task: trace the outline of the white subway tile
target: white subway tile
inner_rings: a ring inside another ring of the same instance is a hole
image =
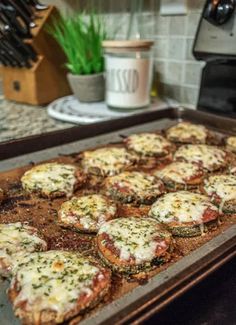
[[[197,28],[200,18],[200,14],[195,12],[191,12],[193,13],[189,13],[187,19],[186,35],[195,37],[196,32]]]
[[[168,35],[169,33],[169,27],[170,17],[166,16],[163,16],[157,15],[155,19],[156,19],[155,26],[155,34],[158,35]]]
[[[154,57],[157,59],[160,58],[167,58],[168,54],[168,39],[160,39],[155,41],[155,45],[153,49],[154,53]]]
[[[172,16],[171,18],[170,16],[170,20],[169,33],[171,35],[184,35],[185,33],[185,26],[187,21],[187,17],[185,16]]]
[[[168,58],[173,59],[184,59],[185,53],[185,39],[172,38],[169,40],[168,51]]]
[[[194,39],[186,39],[186,45],[185,58],[188,60],[195,60],[193,55],[192,52],[193,45]]]
[[[183,75],[184,71],[183,69],[184,67],[182,63],[178,63],[168,62],[167,67],[166,75],[164,79],[167,82],[165,83],[176,84],[181,84],[183,80]]]
[[[190,104],[195,106],[196,107],[198,99],[198,95],[199,91],[198,88],[185,87],[181,87],[181,104]]]
[[[201,64],[195,63],[186,63],[185,66],[185,76],[184,80],[185,84],[190,84],[198,86],[200,83],[201,73],[202,69]]]

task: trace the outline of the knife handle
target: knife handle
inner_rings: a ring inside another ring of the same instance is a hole
[[[23,12],[25,11],[13,0],[4,0],[13,7],[16,11],[17,16],[21,16],[20,17],[24,22],[25,24],[31,28],[37,27],[36,26],[36,24],[30,19],[32,18],[25,13],[27,12]]]
[[[22,28],[22,27],[17,25],[17,21],[16,23],[13,22],[11,18],[7,13],[3,11],[2,13],[1,8],[1,3],[0,5],[0,22],[2,22],[4,26],[8,26],[15,30],[20,36],[25,37],[28,35],[27,30]]]
[[[9,54],[9,51],[5,49],[2,43],[0,45],[0,53],[5,60],[8,65],[14,67],[22,67],[22,65],[17,60],[16,61],[14,56],[13,58],[10,52]]]
[[[26,0],[18,0],[20,8],[21,6],[22,8],[22,10],[26,11],[29,17],[31,17],[32,20],[39,19],[42,17],[36,14],[34,8],[35,10],[35,8],[29,5],[28,5]]]
[[[27,58],[35,62],[37,61],[37,54],[33,48],[30,44],[25,44],[23,40],[19,37],[17,35],[14,31],[8,28],[4,31],[6,32],[1,34],[5,36],[9,42],[21,51],[23,55],[27,56]]]
[[[7,66],[14,66],[13,63],[8,60],[7,59],[1,52],[1,49],[0,51],[0,61],[2,65]]]
[[[39,1],[35,0],[26,0],[26,1],[29,5],[34,7],[35,9],[39,11],[48,9],[48,6],[40,3]]]
[[[23,10],[27,13],[27,15],[33,19],[35,18],[33,10],[30,6],[28,6],[25,0],[18,0],[16,1],[20,4],[19,5],[22,9]]]
[[[24,66],[28,68],[31,68],[31,65],[27,58],[26,58],[13,46],[7,41],[5,37],[2,37],[0,38],[2,47],[6,49],[9,53],[15,60],[16,61],[22,66]]]
[[[36,10],[44,10],[48,9],[48,6],[44,5],[38,1],[36,0],[25,0],[27,1],[29,5],[33,6]]]
[[[4,17],[4,20],[8,22],[6,23],[15,29],[14,30],[22,36],[22,37],[27,38],[31,38],[32,36],[30,32],[30,29],[28,25],[22,25],[18,20],[18,18],[16,14],[16,10],[11,6],[7,6],[3,4],[0,3],[0,13],[1,17]]]

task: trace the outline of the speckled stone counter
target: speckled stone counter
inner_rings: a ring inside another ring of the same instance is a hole
[[[3,96],[0,96],[0,142],[15,139],[32,135],[41,134],[46,132],[58,130],[72,127],[75,124],[67,123],[55,120],[48,116],[46,107],[32,106],[28,105],[24,105],[13,102],[8,101],[3,98]]]

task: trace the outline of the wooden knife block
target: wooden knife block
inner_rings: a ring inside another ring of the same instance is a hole
[[[49,35],[45,29],[45,25],[49,24],[58,13],[57,9],[51,5],[47,10],[39,12],[40,18],[35,20],[37,27],[31,30],[33,38],[25,41],[33,47],[38,54],[38,61],[34,63],[31,69],[24,68],[2,67],[3,79],[3,90],[5,98],[11,100],[22,103],[37,105],[42,105],[47,104],[58,98],[72,93],[68,83],[66,75],[67,71],[64,67],[65,57],[63,52],[53,38]]]

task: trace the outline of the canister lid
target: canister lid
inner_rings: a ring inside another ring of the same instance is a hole
[[[137,50],[149,50],[154,43],[153,41],[149,40],[138,40],[134,39],[136,40],[106,40],[102,42],[102,46],[108,51],[112,51],[117,52],[115,51],[130,50],[130,51]]]

